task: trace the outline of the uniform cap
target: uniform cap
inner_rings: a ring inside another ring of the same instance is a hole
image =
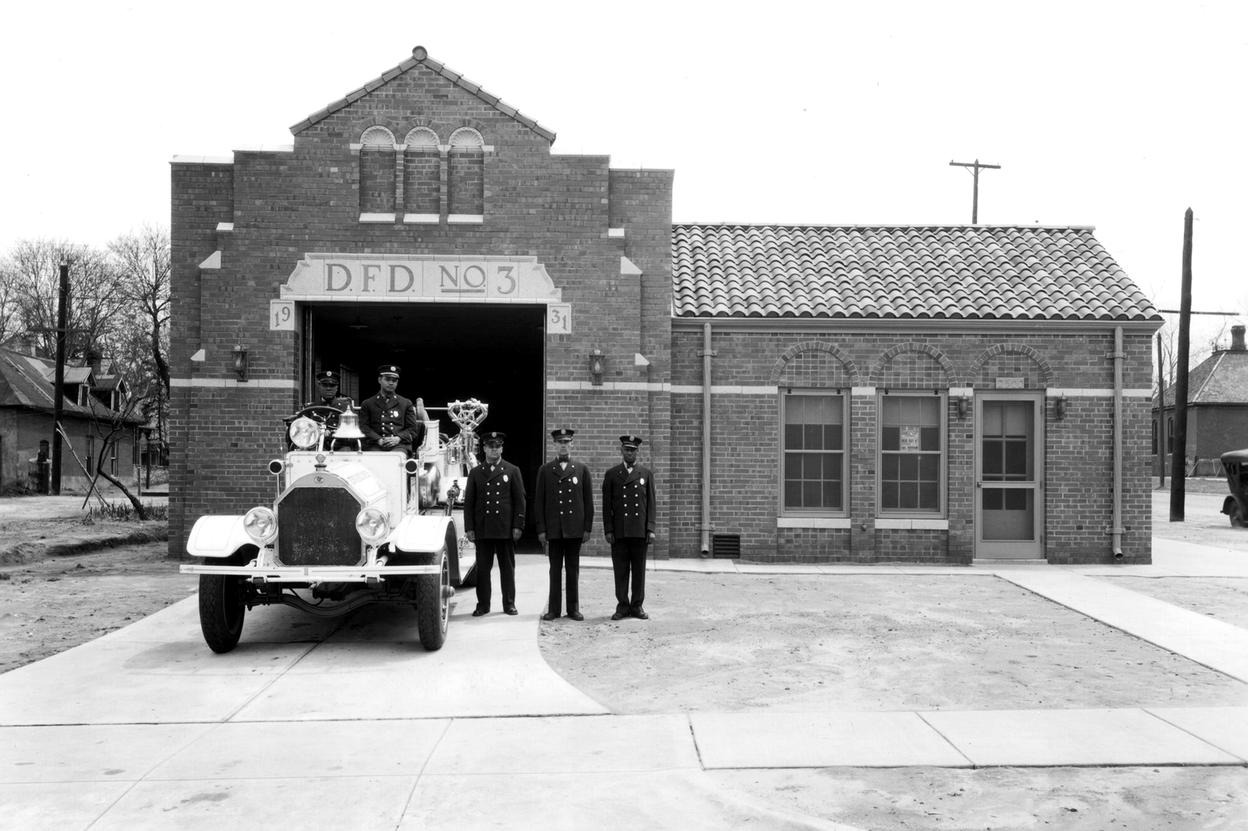
[[[552,438],[557,441],[564,439],[572,439],[576,431],[569,428],[559,428],[551,432]]]
[[[494,431],[482,434],[482,440],[483,444],[487,444],[496,443],[501,444],[505,443],[506,435],[502,432]]]
[[[619,436],[619,441],[623,447],[630,447],[636,449],[644,441],[640,437],[629,434]]]
[[[314,375],[317,382],[330,381],[337,383],[339,382],[339,373],[333,370],[321,370]]]
[[[393,375],[397,378],[401,375],[399,366],[391,364],[384,364],[377,367],[377,375]]]

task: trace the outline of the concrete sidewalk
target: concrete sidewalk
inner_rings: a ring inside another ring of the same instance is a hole
[[[250,614],[241,646],[227,656],[212,655],[200,640],[194,597],[88,644],[0,676],[0,828],[252,827],[266,825],[368,828],[579,828],[591,823],[602,828],[832,828],[828,823],[782,813],[716,786],[712,770],[894,766],[1248,765],[1248,685],[1243,707],[901,712],[717,713],[616,716],[562,680],[543,660],[536,644],[546,579],[544,558],[521,557],[517,574],[519,615],[471,619],[472,593],[458,596],[447,647],[434,654],[419,649],[413,619],[369,609],[343,623],[313,619],[283,607]],[[1155,540],[1154,566],[976,568],[768,566],[722,561],[658,561],[655,568],[750,573],[953,573],[972,579],[1003,579],[1240,680],[1247,679],[1248,632],[1098,580],[1103,575],[1248,577],[1248,553]]]

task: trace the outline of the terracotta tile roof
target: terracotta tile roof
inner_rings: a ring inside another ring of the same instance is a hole
[[[497,97],[487,92],[478,85],[429,57],[424,47],[418,46],[413,49],[411,57],[376,78],[291,127],[292,134],[296,134],[357,101],[417,66],[423,65],[470,93],[489,106],[523,124],[550,142],[555,142],[556,134],[540,125],[537,121],[524,115]]]
[[[891,319],[1162,320],[1153,305],[1094,237],[1090,228],[1070,227],[942,226],[807,226],[677,225],[673,227],[673,304],[676,317],[832,318]]]

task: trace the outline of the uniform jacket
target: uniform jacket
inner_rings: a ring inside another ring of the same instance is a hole
[[[524,529],[526,510],[526,495],[519,468],[503,459],[492,472],[487,462],[477,466],[470,471],[465,488],[464,503],[464,524],[466,532],[473,532],[480,539],[511,539],[513,529]]]
[[[348,408],[353,406],[353,400],[349,397],[338,395],[326,397],[320,397],[314,402],[307,406],[330,406],[344,411]]]
[[[418,419],[415,407],[412,401],[400,395],[395,395],[388,398],[380,393],[362,402],[360,413],[360,428],[368,440],[370,446],[377,446],[383,437],[398,436],[402,447],[410,452],[420,436],[423,426]]]
[[[622,462],[604,473],[602,488],[602,505],[604,533],[619,538],[644,538],[655,531],[655,487],[652,471],[637,463],[630,474]]]
[[[592,528],[594,512],[593,491],[590,472],[585,464],[572,460],[568,460],[566,469],[560,467],[560,463],[557,459],[543,465],[538,471],[535,489],[535,519],[538,533],[547,535],[548,539],[582,539]]]

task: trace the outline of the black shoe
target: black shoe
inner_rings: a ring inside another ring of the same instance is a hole
[[[508,605],[504,607],[505,614],[510,615],[517,615],[519,610],[513,605]]]
[[[617,611],[611,616],[611,620],[616,621],[620,620],[626,617],[627,615],[621,612]]]
[[[478,605],[473,611],[472,616],[477,617],[485,615],[489,612],[489,607],[483,607]]]
[[[649,615],[645,612],[643,608],[637,607],[631,611],[631,616],[640,619],[645,620],[649,619]]]
[[[575,621],[583,621],[584,617],[578,610],[573,610],[569,611],[567,616],[571,619]]]
[[[541,616],[542,621],[553,621],[558,619],[559,615],[551,613],[546,613]]]

